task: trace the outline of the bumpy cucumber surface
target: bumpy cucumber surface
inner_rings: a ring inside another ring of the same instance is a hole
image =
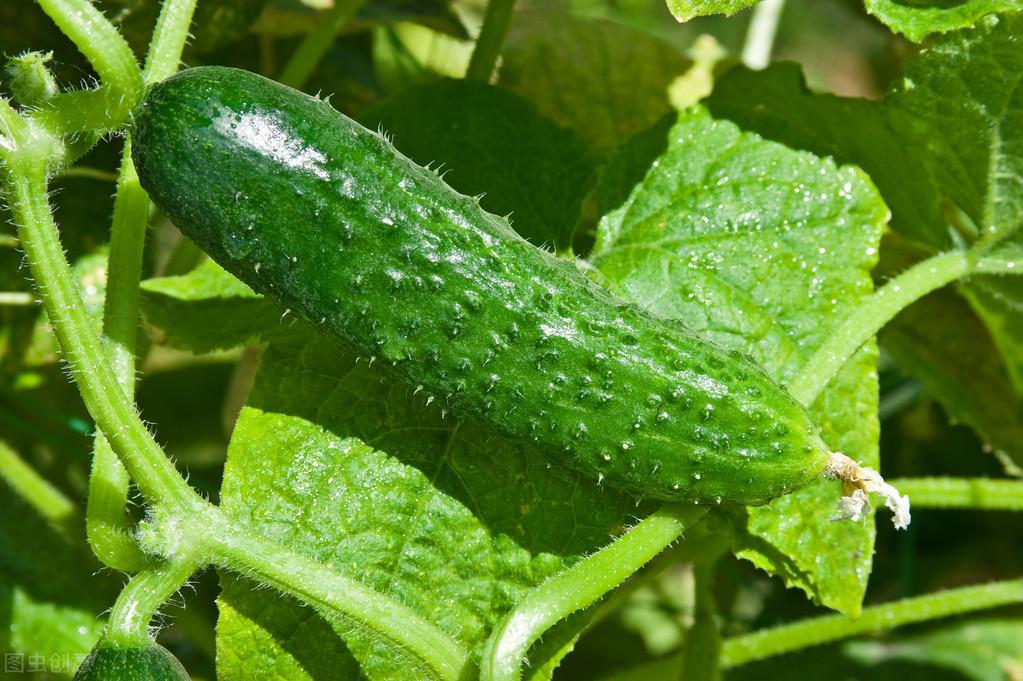
[[[90,653],[75,674],[74,681],[189,681],[190,677],[179,661],[167,650],[157,644],[141,647],[123,648],[102,640]]]
[[[581,275],[573,265],[527,243],[504,220],[483,211],[474,199],[457,194],[436,175],[399,154],[382,135],[370,132],[322,101],[248,72],[221,67],[188,69],[151,89],[134,122],[134,158],[143,186],[184,232],[238,278],[393,369],[455,413],[481,418],[504,433],[536,442],[553,456],[601,481],[641,496],[670,500],[726,500],[758,505],[804,484],[823,472],[828,451],[804,409],[752,361],[718,347],[674,322],[662,320],[618,299]]]

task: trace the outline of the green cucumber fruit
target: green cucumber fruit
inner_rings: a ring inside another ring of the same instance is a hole
[[[74,676],[73,681],[188,681],[190,677],[182,665],[171,653],[161,646],[155,644],[137,647],[122,647],[102,639],[82,663]]]
[[[436,175],[399,154],[383,135],[367,130],[319,100],[248,72],[222,67],[200,67],[184,71],[152,88],[134,120],[132,153],[143,187],[187,235],[242,281],[395,370],[411,383],[410,392],[422,390],[457,414],[479,418],[507,435],[533,441],[551,455],[600,481],[640,496],[668,500],[766,502],[812,480],[824,470],[829,452],[805,410],[751,360],[713,344],[673,321],[662,320],[618,299],[581,274],[575,266],[527,243],[502,219],[484,212],[474,199],[457,194]]]

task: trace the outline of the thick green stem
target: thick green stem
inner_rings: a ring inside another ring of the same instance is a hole
[[[147,85],[158,82],[176,73],[180,65],[182,53],[189,34],[189,29],[197,0],[165,0],[162,7],[149,47],[142,78]]]
[[[759,70],[765,68],[769,64],[780,20],[786,0],[763,0],[753,11],[742,52],[742,62],[751,69]]]
[[[80,521],[77,508],[70,499],[23,460],[4,442],[0,441],[0,478],[4,479],[10,488],[35,509],[50,523],[66,532],[77,526]]]
[[[369,631],[409,657],[419,661],[435,678],[445,681],[457,681],[472,672],[472,663],[468,652],[454,639],[409,608],[351,578],[340,575],[324,564],[297,554],[235,524],[218,510],[210,508],[193,528],[199,541],[214,563],[222,567],[255,577],[261,582],[268,584],[333,617],[342,617]]]
[[[721,647],[721,638],[716,619],[716,606],[713,593],[714,572],[718,557],[697,561],[693,566],[695,597],[694,621],[686,636],[682,658],[682,673],[679,678],[688,681],[718,681],[721,677],[720,657]]]
[[[47,199],[46,159],[26,150],[7,162],[6,194],[17,225],[20,240],[65,360],[69,363],[87,408],[99,427],[107,436],[143,495],[150,501],[158,501],[187,515],[206,503],[188,486],[143,424],[123,390],[111,366],[109,357],[89,318],[63,252]]]
[[[103,331],[114,374],[128,400],[133,400],[136,375],[136,343],[138,335],[138,294],[149,207],[149,200],[139,182],[131,157],[131,140],[129,135],[125,142],[115,199],[108,269],[108,283],[104,308]],[[90,476],[87,512],[87,532],[95,554],[105,565],[127,572],[138,571],[146,562],[130,531],[130,522],[125,512],[130,481],[127,472],[109,445],[102,431],[96,433],[92,468]]]
[[[50,132],[85,132],[97,134],[120,127],[142,95],[141,71],[128,44],[117,30],[89,0],[36,0],[42,8],[85,56],[100,77],[101,85],[98,90],[64,93],[54,97],[34,115]]]
[[[970,269],[970,260],[965,252],[956,251],[938,255],[921,262],[890,281],[867,298],[853,311],[815,352],[788,386],[792,395],[804,405],[813,403],[821,391],[859,348],[904,308],[925,295],[965,275]]]
[[[722,650],[722,666],[730,667],[863,634],[873,634],[904,625],[1005,605],[1023,602],[1023,579],[1012,580],[954,589],[906,599],[865,609],[859,619],[851,619],[842,615],[826,615],[768,629],[725,640]]]
[[[705,514],[706,509],[696,506],[667,505],[649,516],[606,547],[583,559],[530,592],[525,597],[492,633],[482,656],[481,681],[518,681],[521,666],[529,649],[547,630],[572,613],[590,606],[621,583],[681,536],[684,530]]]
[[[335,4],[321,19],[314,29],[306,35],[281,72],[278,79],[281,83],[297,89],[303,89],[314,70],[328,50],[342,27],[365,4],[366,0],[335,0]]]
[[[104,639],[122,648],[144,647],[151,644],[149,625],[156,612],[183,586],[194,572],[201,567],[202,562],[193,556],[183,556],[171,561],[161,561],[134,575],[119,595],[110,613]]]
[[[492,75],[503,45],[511,20],[514,8],[514,0],[489,0],[481,29],[474,48],[466,74],[466,79],[488,82]]]
[[[138,296],[150,203],[147,195],[141,186],[131,156],[131,136],[125,138],[115,198],[108,266],[109,275],[104,310],[103,330],[115,374],[128,400],[133,400],[136,375],[136,345],[139,321]],[[100,430],[96,435],[87,509],[87,533],[94,552],[105,565],[126,572],[138,571],[147,563],[135,540],[125,508],[128,498],[129,476]],[[150,47],[144,74],[147,84],[164,79],[177,70],[196,2],[192,0],[168,0],[162,7]]]
[[[910,497],[915,508],[955,508],[981,510],[1023,511],[1023,481],[1013,480],[997,480],[981,478],[906,478],[889,481],[904,494]]]

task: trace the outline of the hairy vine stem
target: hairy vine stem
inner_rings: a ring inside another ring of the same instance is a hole
[[[108,264],[108,283],[104,308],[103,329],[114,372],[128,400],[133,401],[136,376],[136,349],[139,322],[138,297],[145,240],[150,208],[149,199],[139,182],[131,156],[131,136],[126,135],[117,181]],[[87,533],[95,554],[105,565],[127,572],[138,571],[147,560],[136,545],[125,511],[130,479],[100,429],[96,435],[87,506]],[[168,0],[162,6],[151,43],[143,76],[147,85],[172,75],[178,67],[197,0]]]
[[[957,509],[1017,511],[1023,511],[1023,481],[979,478],[956,478],[923,477],[891,480],[891,484],[911,498],[916,508]]]
[[[474,670],[470,655],[456,640],[422,617],[412,609],[387,597],[355,580],[342,575],[323,564],[302,556],[239,526],[214,507],[209,507],[200,523],[193,523],[188,531],[193,531],[215,564],[243,574],[259,576],[260,581],[272,586],[329,615],[351,620],[388,642],[396,649],[420,661],[442,681],[457,681],[468,678]]]
[[[79,386],[84,402],[98,425],[109,437],[144,496],[173,506],[187,513],[205,504],[180,476],[136,414],[109,364],[109,358],[89,318],[60,243],[47,199],[47,158],[30,149],[21,149],[7,159],[6,193],[16,222],[20,241],[41,294],[44,306],[64,355]],[[28,146],[43,143],[41,130],[28,130],[19,141]]]
[[[792,395],[804,405],[812,404],[823,389],[855,352],[903,309],[926,294],[962,277],[970,271],[971,261],[967,253],[962,251],[954,251],[937,255],[920,262],[887,283],[861,302],[805,363],[788,387]]]
[[[141,72],[129,45],[117,30],[89,0],[36,0],[41,7],[90,62],[100,78],[101,86],[97,89],[61,93],[32,115],[50,131],[87,133],[92,136],[117,129],[122,125],[141,96],[143,84]]]
[[[492,633],[483,652],[480,677],[482,681],[519,681],[521,673],[521,666],[531,646],[542,634],[567,616],[591,605],[617,586],[681,536],[683,532],[706,513],[706,509],[699,506],[666,505],[646,518],[607,546],[576,563],[529,592]]]
[[[722,649],[722,666],[728,668],[805,648],[864,634],[875,633],[908,624],[1005,605],[1023,602],[1023,578],[948,590],[866,608],[858,619],[851,619],[843,615],[825,615],[767,629],[725,640]]]
[[[103,639],[124,648],[143,647],[151,644],[150,623],[158,610],[177,591],[184,585],[192,574],[201,567],[202,562],[194,556],[186,555],[174,560],[158,562],[135,575],[120,593],[110,613]]]

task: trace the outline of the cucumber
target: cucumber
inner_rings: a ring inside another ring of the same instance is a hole
[[[190,677],[182,665],[171,653],[161,646],[154,644],[147,646],[126,648],[101,640],[82,663],[74,676],[73,681],[189,681]]]
[[[579,273],[575,266],[527,243],[502,219],[484,212],[475,199],[457,194],[436,175],[399,154],[383,135],[367,130],[321,101],[256,75],[222,66],[187,69],[150,90],[133,123],[133,156],[144,189],[189,237],[236,277],[406,378],[411,389],[459,415],[481,419],[502,433],[538,444],[550,457],[636,496],[667,500],[724,501],[759,505],[809,482],[824,471],[830,453],[805,410],[750,359],[711,343],[673,321],[662,320],[618,299]]]

